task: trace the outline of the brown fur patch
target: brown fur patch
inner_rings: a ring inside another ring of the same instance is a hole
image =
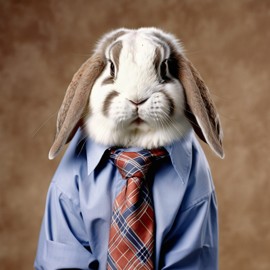
[[[111,102],[115,97],[119,95],[119,93],[115,91],[112,91],[106,98],[103,105],[103,114],[106,116],[108,116],[109,109]]]
[[[99,51],[104,54],[105,49],[120,37],[128,32],[124,30],[122,30],[117,32],[113,35],[113,36],[106,39],[103,44],[99,47]]]
[[[113,84],[114,82],[114,78],[110,76],[110,77],[105,78],[102,83],[102,85]]]
[[[116,71],[119,70],[119,59],[121,51],[123,46],[122,41],[119,41],[115,43],[112,47],[110,51],[112,56],[112,59],[116,69]]]
[[[161,53],[160,48],[156,48],[155,50],[154,59],[154,64],[153,62],[156,71],[158,75],[159,73],[159,68],[161,61]]]

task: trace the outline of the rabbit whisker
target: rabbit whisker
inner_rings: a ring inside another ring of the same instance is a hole
[[[53,113],[45,120],[44,120],[42,124],[32,132],[32,138],[34,138],[41,129],[58,113],[58,111],[57,111]]]

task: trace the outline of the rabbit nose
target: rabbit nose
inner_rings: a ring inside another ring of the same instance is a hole
[[[144,103],[149,99],[147,97],[146,99],[140,100],[135,100],[137,101],[131,100],[129,99],[130,102],[135,105],[138,106]]]

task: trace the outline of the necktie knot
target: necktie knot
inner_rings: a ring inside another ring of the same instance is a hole
[[[167,151],[163,148],[159,149],[149,150],[143,150],[136,152],[123,152],[116,150],[111,150],[111,158],[118,169],[123,178],[126,179],[134,177],[145,179],[149,170],[151,166],[154,161],[164,157],[167,155]]]

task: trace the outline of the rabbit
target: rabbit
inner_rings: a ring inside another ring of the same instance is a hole
[[[210,147],[220,158],[225,157],[222,144],[223,134],[219,117],[207,87],[198,72],[185,55],[183,47],[175,36],[153,27],[146,28],[132,29],[120,28],[104,35],[97,44],[92,56],[82,65],[74,76],[69,86],[58,114],[55,139],[49,153],[49,159],[54,159],[64,145],[71,140],[79,127],[83,128],[89,137],[98,143],[113,146],[132,147],[139,147],[149,149],[156,148],[170,144],[182,137],[192,128],[201,140],[207,143]]]
[[[212,149],[220,158],[224,157],[222,142],[223,134],[218,114],[207,87],[198,72],[185,55],[183,47],[175,36],[154,27],[134,29],[119,28],[104,35],[97,44],[92,56],[81,66],[71,81],[58,114],[55,139],[49,153],[49,159],[54,159],[66,143],[72,141],[53,178],[48,192],[45,211],[35,264],[35,269],[111,269],[112,259],[109,246],[109,233],[114,230],[115,221],[112,212],[115,197],[129,189],[127,182],[134,183],[121,176],[112,160],[113,151],[136,153],[166,150],[163,158],[153,166],[149,179],[144,179],[149,191],[148,201],[152,201],[154,213],[151,217],[152,234],[151,253],[135,236],[123,217],[119,225],[123,230],[123,239],[128,232],[139,249],[133,257],[138,259],[129,261],[125,256],[127,250],[122,248],[122,252],[114,242],[111,247],[117,252],[116,260],[123,262],[122,268],[112,267],[117,269],[218,269],[218,223],[215,190],[206,158],[195,137],[194,133]],[[137,216],[132,221],[136,220],[145,226],[144,218]],[[151,267],[145,266],[145,261],[151,257]],[[134,267],[133,262],[140,262],[141,268]]]

